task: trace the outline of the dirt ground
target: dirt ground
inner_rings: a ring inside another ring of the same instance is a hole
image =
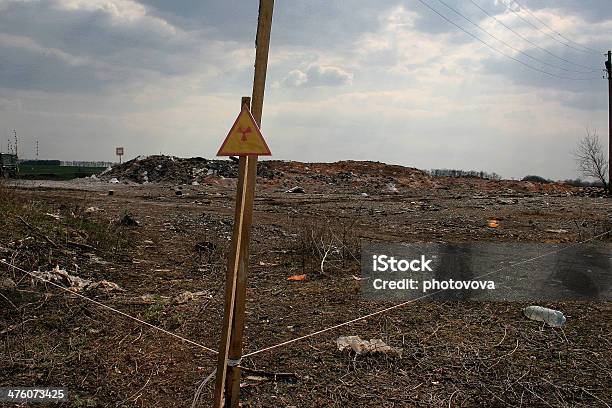
[[[473,179],[431,178],[414,169],[347,162],[335,165],[274,164],[275,175],[259,177],[251,244],[244,348],[245,354],[393,305],[365,300],[359,293],[359,247],[361,240],[399,242],[578,242],[612,229],[612,200],[566,186]],[[543,326],[522,316],[523,303],[419,301],[378,316],[244,359],[241,366],[272,373],[292,373],[296,376],[274,380],[260,374],[243,374],[242,405],[249,407],[606,407],[612,405],[612,304],[608,302],[548,302],[542,305],[564,311],[568,322],[562,329]],[[225,263],[232,229],[236,179],[211,176],[194,185],[161,184],[98,180],[16,182],[2,188],[0,228],[0,258],[29,271],[51,271],[55,267],[92,282],[111,281],[120,288],[85,288],[82,293],[100,302],[210,348],[218,348],[222,316]],[[40,282],[12,268],[0,266],[0,306],[0,386],[63,386],[70,390],[70,402],[53,405],[71,407],[189,407],[199,383],[216,367],[216,355]],[[401,357],[382,355],[359,356],[336,349],[336,337],[349,335],[381,340],[404,351]],[[201,406],[211,406],[211,382],[204,389]],[[321,248],[334,248],[321,267]],[[306,274],[305,281],[288,281],[288,276]],[[306,193],[285,193],[288,188],[301,186]],[[488,227],[489,220],[497,220],[498,228]]]

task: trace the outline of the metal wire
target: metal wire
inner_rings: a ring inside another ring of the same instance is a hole
[[[579,81],[589,81],[599,79],[597,78],[580,78],[558,75],[534,66],[519,59],[507,53],[492,45],[475,34],[469,31],[449,18],[445,15],[433,7],[424,0],[416,0],[443,19],[487,47],[503,56],[516,62],[534,71],[560,79]]]
[[[600,72],[601,70],[574,62],[558,55],[539,45],[512,28],[494,15],[490,13],[482,7],[474,0],[469,0],[473,5],[479,9],[488,16],[523,40],[553,57],[565,62],[588,70],[589,71],[583,71],[569,70],[560,66],[559,69],[579,73],[583,73]]]
[[[574,41],[568,38],[558,31],[557,31],[551,27],[533,13],[529,8],[515,0],[510,0],[510,4],[502,2],[506,7],[518,16],[524,21],[532,27],[548,36],[554,40],[565,46],[581,52],[591,52],[595,54],[599,54],[599,51],[593,49],[581,44]],[[557,35],[562,38],[569,42],[566,43],[556,38],[552,35],[546,32],[542,29],[533,24],[523,17],[515,10],[511,6],[512,2],[519,6],[519,10],[523,10],[525,11],[544,26]],[[582,47],[582,49],[577,48],[573,46],[569,43],[577,44],[577,46]]]

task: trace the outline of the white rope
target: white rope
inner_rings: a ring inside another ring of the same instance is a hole
[[[329,327],[283,342],[249,353],[245,354],[242,358],[250,357],[267,351],[282,347],[290,344],[334,330],[371,317],[379,315],[429,297],[443,291],[444,290],[438,290],[416,298],[357,318]],[[569,245],[555,251],[552,251],[526,260],[520,261],[485,274],[475,278],[476,279],[480,279],[507,268],[526,263],[554,254],[558,253],[569,248],[583,244],[609,234],[612,230],[607,231],[583,241]]]
[[[438,290],[416,298],[360,317],[332,326],[283,342],[249,353],[245,354],[242,358],[250,357],[271,350],[291,344],[342,327],[379,315],[432,296],[444,290]],[[102,307],[117,313],[174,337],[218,355],[217,351],[163,329],[134,317],[75,292],[53,282],[48,281],[20,268],[0,259],[1,263],[25,273],[35,278],[43,281],[82,298]],[[565,250],[594,240],[609,234],[612,230],[607,231],[580,242],[568,245],[558,250],[550,252],[505,266],[475,278],[480,279],[510,267],[530,262]]]
[[[200,344],[176,334],[137,318],[126,313],[76,292],[46,279],[40,277],[30,272],[9,263],[2,259],[0,259],[0,263],[12,268],[20,271],[32,277],[54,286],[76,296],[86,300],[99,306],[128,318],[173,337],[177,338],[190,344],[201,348],[214,354],[218,354],[217,351]]]
[[[215,375],[217,371],[216,367],[209,375],[210,376],[206,377],[198,387],[194,396],[194,398],[191,405],[191,408],[197,408],[200,398],[205,386]]]

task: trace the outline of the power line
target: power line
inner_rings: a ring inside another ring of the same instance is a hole
[[[423,0],[417,0],[422,4],[428,8],[439,16],[446,21],[470,36],[492,50],[530,69],[541,73],[547,75],[560,79],[582,81],[588,81],[596,79],[594,78],[578,78],[561,76],[541,69],[533,66],[508,54],[501,50],[493,46],[476,35],[454,22],[431,6]]]
[[[553,32],[559,36],[567,41],[577,45],[589,51],[599,54],[600,52],[576,42],[570,39],[554,29],[538,17],[527,7],[520,3],[516,0],[511,0],[524,10],[539,22]]]
[[[519,17],[523,21],[529,25],[542,33],[546,35],[555,41],[569,48],[582,52],[591,52],[572,46],[571,44],[564,42],[560,40],[556,37],[545,31],[528,20],[515,10],[509,4],[504,1],[501,2],[506,6],[506,8]],[[524,10],[526,9],[520,6],[521,5],[514,0],[513,1],[518,5]]]
[[[490,13],[473,0],[468,0],[484,13],[488,16],[525,41],[553,57],[570,64],[583,68],[587,69],[589,71],[570,71],[573,72],[579,73],[596,72],[601,71],[585,65],[579,64],[564,58],[553,53],[547,49],[539,45],[528,38],[524,36]],[[564,68],[558,67],[562,70]]]
[[[560,67],[547,62],[533,56],[513,46],[507,42],[492,34],[481,26],[473,21],[469,18],[456,9],[451,6],[443,0],[436,0],[438,1],[470,23],[480,30],[488,35],[506,46],[514,51],[523,55],[528,58],[541,64],[549,66],[555,69],[560,69],[568,72],[581,73],[585,73],[581,71],[570,70],[566,68]]]

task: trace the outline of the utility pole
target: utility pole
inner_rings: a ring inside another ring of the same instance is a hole
[[[36,161],[40,160],[39,159],[39,142],[37,139],[36,144]]]
[[[607,60],[605,63],[607,75],[608,82],[609,98],[609,128],[608,151],[608,191],[609,195],[612,195],[612,51],[608,51],[607,56]]]

